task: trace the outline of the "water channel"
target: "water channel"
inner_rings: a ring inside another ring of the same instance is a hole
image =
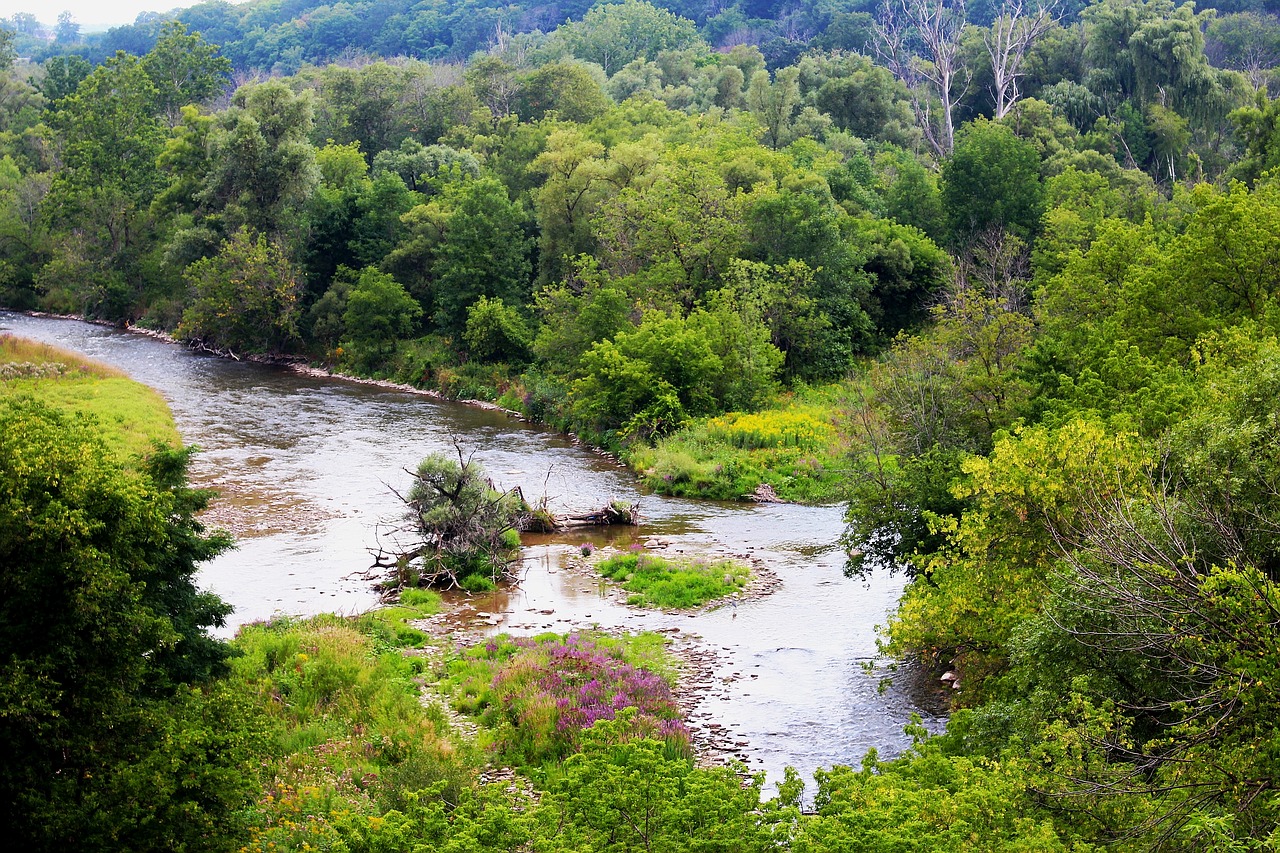
[[[942,720],[917,706],[930,686],[902,678],[881,690],[884,670],[875,666],[875,632],[901,592],[901,580],[878,571],[865,581],[845,579],[837,539],[843,526],[841,508],[710,503],[642,494],[628,471],[550,431],[514,421],[503,414],[382,387],[301,374],[280,368],[200,356],[155,338],[75,321],[0,312],[0,330],[55,344],[110,364],[160,391],[168,401],[184,441],[202,448],[191,470],[194,483],[222,491],[212,521],[237,533],[238,547],[203,567],[200,581],[236,607],[228,629],[277,614],[356,613],[376,605],[376,597],[358,573],[367,567],[381,527],[397,518],[400,509],[392,489],[407,487],[406,470],[431,451],[453,451],[455,440],[474,454],[501,488],[520,486],[530,499],[545,495],[553,511],[595,510],[611,498],[640,502],[644,520],[640,528],[570,537],[531,537],[525,542],[522,584],[516,589],[465,600],[461,615],[495,632],[534,633],[596,625],[603,629],[661,630],[715,657],[710,680],[692,712],[693,725],[714,730],[729,748],[775,783],[789,764],[807,777],[816,767],[858,763],[870,747],[889,758],[911,743],[901,730],[915,711],[934,729]],[[749,555],[767,565],[782,583],[765,597],[691,616],[644,612],[623,606],[606,588],[569,567],[582,541],[619,546],[659,539],[669,553]]]

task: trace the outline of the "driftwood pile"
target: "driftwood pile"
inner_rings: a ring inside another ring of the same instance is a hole
[[[517,527],[521,532],[536,533],[553,533],[587,527],[620,525],[635,526],[639,524],[640,516],[638,505],[617,501],[613,501],[598,510],[577,514],[557,516],[543,506],[528,509],[517,519]]]

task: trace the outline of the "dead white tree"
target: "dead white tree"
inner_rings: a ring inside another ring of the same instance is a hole
[[[995,107],[995,118],[1000,119],[1009,113],[1020,96],[1019,79],[1024,76],[1023,63],[1032,46],[1056,21],[1052,5],[1038,5],[1031,13],[1025,10],[1023,0],[1005,0],[1000,12],[990,29],[983,34],[984,43],[991,61],[993,78],[992,91]]]
[[[953,149],[955,133],[954,110],[968,90],[972,75],[964,64],[961,49],[961,35],[966,23],[964,0],[886,0],[881,19],[874,27],[877,54],[890,70],[906,84],[911,94],[912,107],[916,120],[935,155],[940,158],[948,156]],[[919,43],[919,54],[910,48],[913,41]],[[934,118],[935,99],[940,114]]]

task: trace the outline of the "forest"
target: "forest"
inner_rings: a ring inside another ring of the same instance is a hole
[[[900,757],[820,772],[813,791],[789,777],[773,799],[729,769],[694,766],[659,682],[663,662],[643,641],[573,637],[481,645],[441,670],[396,650],[425,643],[406,621],[439,605],[428,591],[362,620],[283,620],[246,629],[231,645],[208,638],[226,606],[194,587],[195,566],[229,544],[198,521],[209,497],[185,485],[185,450],[123,451],[95,423],[19,395],[0,406],[1,734],[14,748],[0,764],[0,814],[31,849],[238,850],[1269,850],[1280,847],[1280,586],[1280,99],[1280,7],[1244,0],[1202,9],[1168,0],[915,2],[552,3],[212,1],[94,35],[19,14],[0,27],[0,305],[153,329],[220,356],[296,362],[487,401],[615,452],[657,492],[729,500],[755,495],[847,505],[848,574],[889,565],[909,582],[880,636],[882,653],[955,678],[949,726]],[[590,726],[536,717],[539,670],[566,662],[640,700]],[[483,757],[449,739],[449,714],[417,705],[417,683],[430,675],[492,719],[491,752],[527,771],[514,786],[478,784]]]

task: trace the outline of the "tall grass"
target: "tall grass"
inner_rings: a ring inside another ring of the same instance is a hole
[[[471,782],[472,755],[451,740],[448,724],[440,707],[424,707],[419,698],[426,666],[422,657],[409,657],[385,645],[380,631],[362,632],[359,625],[374,629],[389,622],[353,621],[331,614],[302,620],[282,618],[243,627],[233,644],[241,654],[232,660],[234,682],[264,707],[274,723],[275,755],[263,770],[267,776],[266,794],[256,809],[253,849],[299,849],[332,835],[332,823],[349,814],[379,815],[392,808],[401,808],[413,792],[439,785],[451,799]]]

